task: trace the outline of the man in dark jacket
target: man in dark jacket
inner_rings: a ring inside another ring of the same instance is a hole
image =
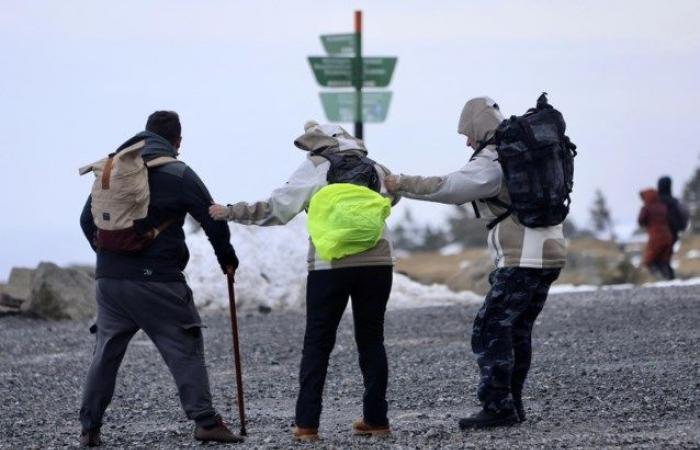
[[[80,416],[82,428],[81,444],[85,446],[101,445],[100,430],[103,415],[113,396],[117,372],[130,340],[139,329],[144,330],[163,357],[175,380],[182,406],[188,418],[195,421],[195,439],[203,441],[240,442],[241,438],[233,435],[213,408],[203,350],[202,323],[183,273],[189,258],[183,227],[187,212],[201,224],[211,243],[223,272],[234,272],[239,263],[231,243],[227,224],[210,219],[208,208],[213,202],[209,192],[194,171],[181,161],[173,161],[148,170],[150,198],[147,220],[152,227],[166,227],[147,248],[136,254],[117,253],[95,248],[93,240],[96,230],[91,209],[91,197],[87,201],[81,215],[81,226],[86,237],[97,253],[96,286],[98,308],[97,321],[90,331],[96,335],[96,345],[84,388]],[[176,112],[156,111],[148,119],[145,130],[123,144],[117,151],[144,140],[146,144],[141,154],[145,162],[165,155],[176,159],[181,141],[181,126]]]
[[[689,211],[679,200],[672,195],[672,179],[666,175],[658,179],[658,191],[659,199],[666,205],[667,209],[668,224],[671,232],[673,246],[678,240],[679,234],[687,228],[689,219]],[[669,265],[665,268],[666,276],[670,279],[675,279],[675,274],[669,260]]]

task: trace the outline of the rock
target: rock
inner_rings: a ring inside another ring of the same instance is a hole
[[[68,266],[69,269],[76,269],[82,271],[83,271],[93,278],[95,277],[96,269],[94,265],[75,264],[73,265]]]
[[[264,305],[259,305],[257,309],[260,314],[268,314],[272,312],[272,308],[268,306]]]
[[[12,268],[7,285],[5,286],[0,295],[0,304],[9,307],[18,308],[27,301],[30,295],[34,270],[27,268]]]
[[[29,300],[22,305],[22,311],[34,314],[42,318],[55,320],[70,319],[76,320],[94,317],[96,310],[94,280],[85,270],[69,268],[63,269],[52,263],[40,263],[34,274]]]

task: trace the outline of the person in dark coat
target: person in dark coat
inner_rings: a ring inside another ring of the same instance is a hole
[[[665,204],[661,201],[656,190],[652,189],[647,189],[640,192],[640,195],[644,203],[639,215],[638,221],[640,226],[646,228],[648,235],[648,240],[643,257],[643,262],[655,276],[670,279],[674,275],[669,272],[673,243],[673,238],[668,222],[668,209]]]
[[[658,192],[660,200],[666,205],[667,209],[669,226],[672,237],[672,241],[674,245],[678,240],[679,234],[687,228],[689,219],[689,211],[685,205],[672,195],[672,179],[666,175],[658,179]],[[671,275],[671,279],[675,278],[675,273],[670,263],[667,269]]]
[[[149,169],[148,180],[150,198],[147,220],[154,225],[170,222],[146,249],[134,254],[119,253],[96,247],[94,238],[97,230],[92,210],[92,196],[88,198],[81,215],[80,224],[88,242],[96,252],[96,283],[97,319],[91,330],[96,340],[92,361],[87,372],[80,409],[81,445],[90,447],[102,445],[101,432],[104,414],[113,397],[118,371],[130,341],[137,331],[143,330],[153,342],[165,361],[175,381],[182,406],[188,418],[195,422],[194,438],[200,441],[241,442],[242,438],[230,431],[214,408],[204,356],[202,322],[183,272],[189,259],[183,227],[187,213],[200,223],[211,244],[223,272],[233,274],[238,265],[238,259],[231,244],[228,226],[209,217],[207,208],[214,202],[203,182],[191,168],[177,158],[181,141],[181,125],[177,113],[170,111],[155,111],[148,119],[145,129],[116,149],[121,150],[137,142],[145,141],[141,155],[145,162],[164,156],[174,159],[171,163]]]

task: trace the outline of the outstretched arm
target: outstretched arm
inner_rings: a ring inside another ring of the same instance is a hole
[[[406,197],[420,200],[459,205],[472,201],[493,197],[500,192],[502,180],[502,171],[498,163],[487,157],[477,157],[458,171],[442,176],[434,176],[430,177],[402,175],[385,177],[385,182],[387,189]]]
[[[316,192],[326,185],[326,173],[324,165],[330,164],[325,162],[317,166],[310,160],[306,160],[292,175],[287,183],[283,186],[274,190],[268,200],[252,203],[240,202],[229,206],[213,205],[208,209],[212,218],[216,220],[228,220],[247,225],[269,226],[286,224],[307,207],[311,199]]]
[[[192,169],[188,168],[184,173],[183,182],[183,202],[188,213],[196,220],[200,223],[212,246],[223,272],[227,273],[229,268],[235,270],[238,266],[238,259],[234,250],[230,242],[230,232],[227,224],[213,220],[208,213],[208,208],[213,202],[212,198],[206,187],[198,176]]]

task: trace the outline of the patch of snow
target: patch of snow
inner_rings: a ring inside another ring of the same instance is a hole
[[[630,283],[598,286],[592,285],[556,284],[551,287],[549,293],[552,294],[560,294],[582,292],[588,292],[600,290],[618,290],[631,289],[637,287],[647,288],[652,287],[688,286],[700,285],[700,277],[683,280],[678,279],[669,281],[661,281],[646,283],[639,286]]]
[[[680,279],[665,281],[661,281],[649,283],[646,283],[641,286],[646,287],[660,287],[683,286],[691,286],[700,285],[700,277],[694,277],[696,278],[684,279]]]
[[[235,285],[237,305],[242,308],[252,308],[263,305],[276,309],[292,308],[297,309],[304,307],[307,264],[308,239],[305,216],[295,219],[285,226],[263,227],[230,224],[232,242],[241,263],[237,271]],[[228,309],[228,295],[225,277],[218,264],[210,244],[202,231],[186,236],[191,256],[186,272],[188,282],[194,293],[195,302],[201,307],[211,309]],[[482,298],[470,292],[455,293],[443,285],[426,286],[413,281],[403,275],[395,273],[388,308],[408,308],[426,306],[480,302]]]
[[[459,253],[463,251],[463,245],[459,243],[455,242],[447,245],[443,247],[439,250],[439,254],[445,256],[454,255]]]
[[[463,270],[467,268],[471,265],[471,263],[470,261],[465,259],[460,262],[459,265],[460,270]]]
[[[694,249],[687,251],[685,257],[688,259],[699,259],[700,257],[700,250]]]

